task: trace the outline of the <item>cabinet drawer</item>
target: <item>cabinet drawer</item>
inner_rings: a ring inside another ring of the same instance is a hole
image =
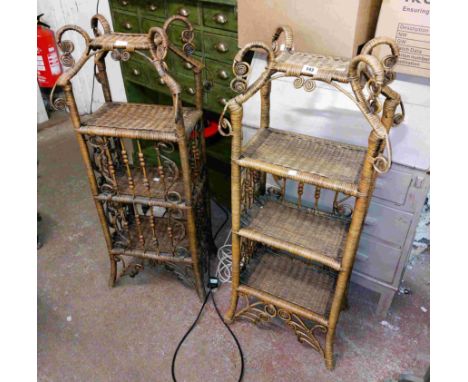
[[[217,60],[226,61],[232,61],[238,49],[237,46],[237,39],[235,38],[219,35],[207,32],[204,32],[204,47],[206,56]]]
[[[164,23],[164,19],[153,19],[144,17],[142,20],[142,25],[141,27],[142,33],[148,33],[149,29],[153,27],[162,27]]]
[[[114,12],[114,29],[116,32],[133,33],[139,33],[140,31],[139,23],[138,19],[136,15],[129,14],[121,12]]]
[[[147,84],[148,80],[148,73],[149,71],[147,65],[142,61],[138,60],[132,57],[129,61],[121,63],[122,73],[124,78],[130,81],[145,85]]]
[[[177,77],[181,75],[189,77],[193,77],[192,65],[181,58],[172,52],[168,52],[168,64],[169,70],[173,75]],[[203,63],[202,57],[198,56],[193,56],[193,58]],[[202,76],[204,76],[204,71],[202,71]]]
[[[411,224],[413,215],[409,213],[376,203],[375,199],[371,204],[367,215],[364,224],[363,232],[367,234],[393,244],[401,248],[404,243]]]
[[[142,12],[142,16],[145,17],[147,16],[151,18],[152,17],[158,17],[165,18],[166,16],[166,10],[164,4],[164,0],[145,0],[141,2],[140,8]],[[142,31],[147,32],[147,29]]]
[[[388,173],[378,176],[375,186],[374,196],[381,199],[392,202],[398,205],[404,205],[405,203],[412,180],[412,175],[408,173],[396,170],[397,169],[391,169]]]
[[[136,12],[137,9],[139,5],[140,1],[136,0],[109,0],[111,10],[118,9],[132,12]]]
[[[234,77],[232,70],[232,63],[221,62],[209,59],[205,59],[206,69],[206,75],[208,80],[220,83],[224,86],[229,87],[231,81]]]
[[[192,104],[195,104],[195,81],[193,77],[194,76],[180,76],[180,75],[176,77],[176,79],[179,83],[181,87],[181,94],[182,100],[188,102]]]
[[[401,250],[398,249],[367,237],[364,234],[361,238],[360,245],[357,252],[354,267],[353,269],[372,277],[388,283],[392,283],[401,255]]]
[[[168,16],[177,15],[187,17],[192,24],[200,24],[199,12],[197,2],[193,1],[174,1],[170,0],[168,3]]]
[[[182,49],[184,44],[181,38],[184,28],[177,26],[171,25],[168,34],[170,40],[173,44]],[[203,51],[203,43],[202,32],[198,30],[194,30],[194,38],[193,42],[195,46],[194,56],[195,54],[201,56]]]
[[[207,93],[207,101],[208,109],[216,112],[221,113],[227,101],[232,98],[238,95],[232,91],[228,86],[223,86],[219,84],[214,83],[211,89]]]
[[[237,31],[237,15],[236,8],[232,6],[224,5],[213,4],[203,3],[203,22],[205,26],[221,29],[229,31]]]

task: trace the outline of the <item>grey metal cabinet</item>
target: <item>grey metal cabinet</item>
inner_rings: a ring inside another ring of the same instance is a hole
[[[411,251],[417,225],[429,188],[429,176],[427,172],[395,164],[389,172],[378,179],[377,184],[365,224],[353,271],[352,281],[380,293],[380,297],[376,312],[380,316],[385,316],[399,287]],[[386,186],[379,189],[379,183]]]

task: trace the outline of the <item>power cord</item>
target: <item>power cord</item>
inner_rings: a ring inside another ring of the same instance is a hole
[[[175,375],[175,363],[179,350],[186,339],[190,334],[197,324],[206,305],[210,297],[211,296],[216,313],[223,324],[227,329],[236,343],[241,361],[241,369],[238,381],[241,382],[244,374],[244,355],[240,344],[236,336],[232,330],[224,321],[215,300],[213,292],[218,286],[219,280],[215,277],[209,276],[209,280],[208,285],[209,290],[195,320],[176,347],[172,361],[171,370],[173,382],[177,382]],[[225,213],[225,220],[218,229],[214,236],[214,242],[218,235],[229,219],[229,213],[214,197],[213,200],[218,207]],[[208,256],[208,270],[210,276],[211,273],[210,262],[212,256]],[[225,243],[227,242],[228,238]]]

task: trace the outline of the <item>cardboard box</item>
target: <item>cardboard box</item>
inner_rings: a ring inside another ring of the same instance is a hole
[[[386,36],[394,38],[400,48],[400,56],[398,64],[395,67],[395,72],[426,77],[430,77],[430,0],[383,0],[376,31],[376,36]],[[386,54],[378,51],[377,54]]]
[[[239,47],[243,47],[248,42],[257,41],[270,42],[274,32],[279,25],[289,25],[293,30],[295,50],[326,55],[342,57],[353,57],[358,51],[359,47],[374,36],[381,0],[238,0],[238,39]]]

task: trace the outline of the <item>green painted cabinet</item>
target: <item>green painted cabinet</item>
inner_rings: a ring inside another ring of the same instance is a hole
[[[232,78],[232,60],[237,51],[237,9],[235,0],[109,0],[115,32],[145,33],[153,26],[162,26],[166,18],[175,15],[186,16],[194,26],[195,32],[195,49],[194,56],[205,65],[203,77],[205,84],[204,109],[214,113],[221,113],[226,100],[234,95],[229,86]],[[134,93],[138,91],[134,84],[147,88],[159,95],[162,100],[167,99],[169,92],[167,88],[160,83],[149,63],[135,57],[127,62],[122,62],[122,73],[129,103],[140,97]],[[171,52],[168,53],[167,62],[170,72],[183,88],[182,98],[185,102],[194,103],[194,84],[193,75],[189,67]],[[181,45],[180,35],[183,29],[182,24],[173,23],[168,33],[170,40],[177,45]],[[154,102],[161,102],[158,98]],[[144,88],[139,90],[145,92]]]

